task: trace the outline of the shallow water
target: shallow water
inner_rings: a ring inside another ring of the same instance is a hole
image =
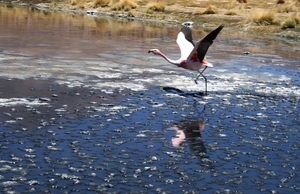
[[[21,193],[25,192],[48,193],[120,193],[197,193],[205,191],[209,193],[292,193],[299,192],[299,115],[299,79],[300,49],[297,44],[265,36],[257,37],[242,33],[234,33],[229,29],[224,29],[209,50],[207,57],[215,66],[205,71],[208,81],[208,96],[201,96],[205,86],[200,80],[198,86],[192,81],[195,74],[169,65],[158,57],[147,53],[149,48],[159,48],[173,58],[178,57],[178,47],[174,41],[181,26],[167,25],[138,21],[128,21],[124,19],[100,18],[77,14],[42,11],[31,8],[6,5],[0,5],[0,12],[0,96],[0,133],[2,137],[0,141],[0,186],[3,193]],[[198,39],[211,29],[194,28],[194,39]]]

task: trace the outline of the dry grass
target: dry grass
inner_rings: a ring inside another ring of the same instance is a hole
[[[217,7],[214,5],[209,5],[205,11],[204,10],[203,14],[216,14],[218,11]]]
[[[297,23],[295,24],[300,24],[300,16],[299,12],[297,12],[295,13],[290,17]]]
[[[224,14],[225,15],[238,15],[240,10],[246,9],[247,4],[246,6],[246,4],[240,5],[242,4],[239,4],[237,0],[231,0],[226,6],[225,8],[227,9]],[[243,1],[240,2],[243,3]]]
[[[86,1],[84,0],[71,0],[71,5],[76,6],[76,8],[83,9],[85,8]]]
[[[112,10],[121,10],[128,11],[132,9],[134,9],[138,6],[136,2],[133,0],[111,0],[109,4],[109,6],[110,6]]]
[[[223,23],[227,26],[246,26],[254,27],[251,29],[264,29],[268,33],[281,28],[287,28],[291,27],[295,24],[295,28],[299,30],[300,24],[300,0],[266,0],[262,1],[258,0],[240,0],[204,1],[168,0],[56,0],[54,1],[65,3],[70,7],[70,1],[74,9],[85,9],[96,8],[102,11],[109,12],[112,10],[117,10],[111,13],[115,14],[126,11],[129,16],[162,20],[165,18],[169,18],[183,22],[188,18],[198,24],[203,23],[211,25]],[[196,16],[205,14],[214,14],[212,15]]]
[[[218,11],[217,7],[213,5],[209,5],[205,10],[198,9],[193,12],[194,15],[198,15],[209,14],[216,14]]]
[[[76,5],[78,3],[77,0],[71,0],[70,3],[72,6]]]
[[[232,0],[227,4],[226,4],[225,8],[228,9],[233,9],[237,7],[237,1],[236,0]]]
[[[149,2],[146,6],[148,10],[146,11],[160,12],[164,12],[166,6],[165,3],[161,2]]]
[[[284,4],[285,2],[285,0],[277,0],[277,4]]]
[[[110,1],[111,0],[94,0],[92,3],[92,7],[95,8],[100,7],[98,6],[102,7],[105,7],[109,5]]]
[[[288,20],[287,20],[283,23],[282,28],[283,29],[291,28],[295,28],[296,27],[296,23],[295,20],[290,19]]]
[[[236,8],[231,9],[227,10],[224,14],[227,15],[238,15],[238,9]]]
[[[293,12],[297,10],[297,5],[296,7],[295,3],[288,3],[290,4],[285,5],[287,4],[282,5],[278,5],[277,8],[277,12],[280,13],[286,13]]]
[[[192,12],[194,13],[192,14],[197,15],[202,15],[203,13],[203,11],[199,9],[196,10]]]
[[[259,25],[271,25],[276,24],[275,19],[275,13],[274,11],[262,9],[256,9],[258,8],[251,10],[250,15],[250,17],[251,21]]]

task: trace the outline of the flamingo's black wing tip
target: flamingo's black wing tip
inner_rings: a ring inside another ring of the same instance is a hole
[[[222,23],[220,26],[211,32],[207,35],[207,40],[211,40],[210,41],[214,40],[223,28],[224,26]]]
[[[190,27],[189,27],[185,25],[182,27],[180,33],[181,31],[184,35],[186,40],[190,42],[193,46],[195,45],[193,41],[192,34]]]

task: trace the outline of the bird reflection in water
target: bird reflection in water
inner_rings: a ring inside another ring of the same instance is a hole
[[[211,161],[209,159],[207,155],[206,149],[201,134],[203,131],[206,123],[195,118],[192,119],[189,119],[183,120],[170,128],[168,129],[170,130],[174,130],[176,131],[176,135],[172,138],[172,145],[177,148],[182,147],[187,144],[189,147],[192,153],[201,159],[201,165],[211,165]]]
[[[180,121],[173,124],[173,126],[166,128],[157,134],[155,136],[150,138],[150,140],[156,139],[157,137],[161,136],[167,132],[165,131],[171,131],[171,130],[176,132],[175,136],[172,137],[171,140],[172,145],[176,148],[182,148],[188,145],[192,154],[200,159],[200,164],[201,166],[212,167],[213,163],[208,156],[205,145],[204,146],[204,141],[202,137],[202,133],[206,124],[204,117],[204,113],[206,106],[203,107],[202,111],[198,111],[200,110],[196,107],[197,101],[195,101],[193,105],[195,111],[198,112],[198,116],[190,118],[185,118]]]
[[[182,123],[177,124],[170,128],[176,131],[176,136],[172,138],[172,145],[175,147],[179,147],[183,144],[186,139],[194,139],[198,137],[202,138],[201,137],[201,132],[203,131],[205,124],[202,122],[195,120],[189,120],[185,121],[182,121]]]

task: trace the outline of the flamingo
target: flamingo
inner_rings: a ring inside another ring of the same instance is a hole
[[[173,60],[169,58],[158,49],[150,49],[148,52],[162,57],[170,63],[179,67],[190,70],[199,72],[199,74],[194,80],[196,84],[198,84],[197,80],[201,75],[205,81],[205,95],[207,95],[207,78],[203,74],[207,67],[213,67],[213,65],[207,61],[205,56],[209,47],[212,45],[213,41],[217,36],[224,26],[220,25],[219,27],[212,31],[204,37],[198,41],[195,45],[192,39],[192,33],[190,28],[186,26],[183,26],[177,37],[176,41],[179,46],[181,53],[181,57],[177,60]]]

